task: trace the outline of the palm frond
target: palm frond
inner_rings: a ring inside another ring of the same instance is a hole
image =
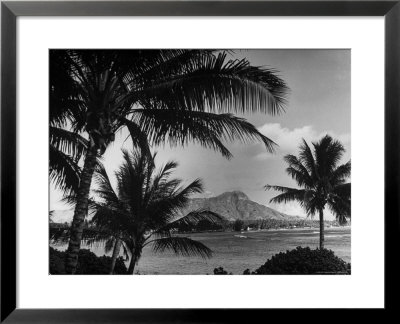
[[[328,201],[328,205],[331,210],[336,216],[341,223],[346,223],[345,217],[351,218],[351,183],[347,183],[339,185],[335,186],[329,196]]]
[[[171,75],[179,75],[185,72],[188,68],[193,66],[193,63],[205,56],[211,56],[215,50],[209,50],[205,49],[197,50],[178,49],[176,50],[149,51],[145,51],[142,56],[145,58],[145,65],[146,65],[140,74],[134,75],[141,78],[141,83],[146,84],[163,79]],[[129,78],[134,81],[133,75]]]
[[[55,184],[56,188],[60,189],[66,194],[76,193],[79,187],[81,170],[77,162],[75,159],[59,150],[55,146],[50,145],[50,150],[49,155],[50,159],[49,166],[49,170],[50,180]]]
[[[284,161],[289,164],[289,166],[286,170],[286,171],[298,184],[301,187],[305,186],[309,188],[313,187],[313,181],[311,176],[308,170],[307,169],[297,157],[293,155],[287,155],[284,157]]]
[[[108,204],[113,203],[118,205],[119,203],[119,199],[112,186],[110,180],[103,164],[99,162],[98,162],[96,166],[95,172],[94,175],[94,179],[97,185],[97,189],[94,189],[93,192],[104,201],[107,201]]]
[[[141,127],[136,123],[132,121],[125,118],[123,118],[123,122],[127,127],[129,131],[131,139],[135,148],[147,153],[147,154],[151,155],[150,147],[149,145],[147,136],[145,132],[141,130]]]
[[[311,216],[311,218],[313,218],[315,214],[319,213],[319,211],[324,209],[326,202],[321,199],[317,194],[316,192],[311,191],[307,191],[305,194],[305,198],[303,204],[300,205],[304,208],[305,208],[307,216]]]
[[[213,124],[201,119],[196,118],[192,118],[196,112],[175,111],[170,109],[138,109],[133,113],[137,124],[141,125],[142,131],[148,134],[150,143],[157,145],[167,142],[173,147],[180,145],[186,146],[190,142],[197,143],[206,148],[209,148],[219,152],[225,157],[229,159],[233,156],[222,142],[225,136],[220,130],[216,129]]]
[[[104,229],[99,230],[95,230],[91,229],[92,230],[84,230],[82,238],[82,243],[86,245],[91,248],[97,248],[101,247],[105,248],[106,246],[110,244],[109,241],[114,239],[114,235],[111,231]]]
[[[77,199],[77,194],[75,193],[71,193],[69,194],[64,194],[63,198],[62,196],[61,202],[71,207],[73,207],[76,205]],[[95,197],[89,197],[88,200],[88,208],[91,213],[95,208],[96,208],[97,204],[94,198]]]
[[[114,247],[115,243],[116,245],[116,241],[115,237],[110,237],[105,243],[104,249],[105,253],[108,253],[112,251]]]
[[[163,252],[169,250],[173,252],[178,255],[186,256],[190,257],[191,256],[199,256],[203,258],[210,258],[212,255],[212,250],[210,249],[202,243],[191,239],[186,237],[164,237],[166,238],[161,238],[153,240],[153,252]]]
[[[78,134],[61,128],[50,126],[49,135],[50,133],[50,144],[56,149],[74,158],[75,161],[79,161],[80,157],[85,153],[87,148],[89,144],[88,140],[87,140]]]
[[[347,191],[351,189],[349,188],[345,188],[342,193],[340,189],[336,192],[341,192],[339,193],[335,193],[330,195],[327,201],[327,205],[341,225],[348,223],[346,218],[351,218],[351,199],[349,191],[347,194]]]
[[[351,173],[351,161],[348,161],[348,162],[339,166],[334,170],[333,171],[330,177],[330,180],[332,184],[336,184],[339,185],[343,183],[346,179],[350,177]]]
[[[315,158],[319,174],[329,174],[333,171],[345,152],[343,145],[339,141],[335,140],[330,136],[326,134],[322,139],[315,143],[313,143],[315,152]]]
[[[149,203],[147,207],[148,217],[148,224],[152,229],[161,227],[169,222],[176,217],[177,213],[181,210],[187,205],[190,196],[196,193],[201,193],[203,189],[202,183],[200,179],[196,179],[191,183],[187,186],[183,188],[175,188],[174,192],[169,194],[165,195],[160,192],[161,196]]]
[[[259,132],[256,127],[242,118],[237,117],[231,114],[218,114],[200,111],[195,111],[163,109],[152,109],[147,107],[144,109],[135,109],[133,113],[133,118],[137,124],[141,126],[143,132],[149,135],[150,142],[158,145],[167,139],[171,146],[180,145],[187,145],[189,141],[198,143],[203,146],[219,151],[225,155],[226,149],[221,142],[233,141],[238,140],[244,143],[248,143],[252,141],[259,141],[263,143],[269,152],[273,152],[276,144],[270,139]]]
[[[168,161],[159,171],[156,175],[148,173],[148,179],[146,183],[146,189],[144,193],[143,201],[143,205],[147,207],[151,202],[159,198],[164,196],[169,195],[177,188],[178,188],[182,181],[179,179],[169,179],[169,178],[173,171],[178,165],[178,163],[174,161]]]
[[[130,251],[126,242],[124,241],[126,240],[122,240],[122,250],[124,254],[125,261],[128,261],[130,257]]]
[[[156,230],[155,234],[156,233],[164,234],[171,231],[173,229],[187,226],[192,227],[196,225],[201,221],[206,221],[212,224],[222,224],[220,223],[226,219],[217,213],[204,209],[197,209],[199,210],[194,210],[190,212],[185,216],[179,218],[167,224]]]
[[[314,182],[319,177],[315,159],[310,147],[304,139],[302,139],[302,143],[299,148],[299,161],[306,167]]]
[[[124,232],[128,232],[132,229],[133,225],[132,223],[131,216],[126,210],[119,206],[116,207],[105,204],[103,205],[97,205],[92,219],[92,223],[102,228],[106,228],[114,233]]]
[[[148,190],[148,185],[151,179],[151,175],[153,174],[155,166],[154,161],[154,156],[149,155],[147,151],[142,151],[139,149],[130,153],[127,151],[123,151],[123,156],[124,162],[116,172],[117,182],[118,199],[129,207],[136,216],[142,208],[145,194]]]
[[[351,183],[346,183],[344,184],[338,185],[334,188],[333,193],[337,195],[346,199],[350,199],[351,197]]]
[[[202,56],[187,67],[183,73],[175,75],[169,75],[152,83],[141,91],[141,101],[147,100],[157,102],[169,109],[183,109],[203,111],[211,110],[221,112],[233,111],[242,113],[253,111],[266,112],[272,114],[281,113],[286,102],[287,87],[283,80],[276,76],[276,71],[268,69],[251,66],[246,59],[226,61],[226,53],[219,53],[218,55],[208,56]]]
[[[73,72],[68,51],[62,50],[49,50],[50,74],[49,82],[50,96],[50,125],[58,127],[64,127],[68,122],[73,123],[78,116],[83,116],[82,112],[84,111],[86,106],[82,95],[82,91],[78,81]]]
[[[283,202],[286,203],[292,201],[296,201],[303,205],[306,196],[308,191],[306,190],[296,189],[287,187],[270,185],[266,185],[264,190],[273,190],[278,191],[283,193],[275,197],[270,200],[271,203],[279,203]]]

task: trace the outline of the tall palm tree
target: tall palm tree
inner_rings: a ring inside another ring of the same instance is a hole
[[[82,103],[74,99],[78,97],[76,86],[70,82],[70,75],[65,63],[61,65],[58,52],[50,51],[50,72],[51,88],[50,95],[49,136],[49,172],[50,180],[55,184],[56,188],[60,189],[68,195],[75,194],[79,187],[81,169],[78,164],[81,157],[85,155],[88,145],[88,141],[80,135],[68,129],[68,125],[74,115],[79,113],[82,107]],[[70,93],[66,97],[64,93]]]
[[[183,145],[191,141],[221,152],[227,159],[232,155],[222,142],[228,140],[257,140],[263,142],[268,150],[272,152],[274,143],[259,132],[252,124],[231,114],[237,112],[261,112],[275,114],[283,110],[287,88],[283,80],[276,76],[275,71],[263,68],[251,66],[247,60],[227,60],[226,52],[206,50],[52,50],[50,54],[50,109],[66,120],[68,129],[84,137],[87,141],[82,170],[79,170],[79,183],[66,264],[66,273],[74,273],[81,241],[84,220],[87,214],[89,193],[96,162],[96,157],[103,154],[108,144],[114,140],[115,134],[121,127],[128,127],[134,144],[145,135],[153,145],[167,141],[172,145]]]
[[[100,198],[94,203],[95,212],[92,222],[99,230],[100,234],[93,239],[98,240],[112,241],[114,246],[113,255],[113,261],[119,255],[121,247],[130,255],[130,264],[127,272],[132,275],[135,267],[141,256],[143,248],[152,243],[154,251],[162,252],[166,250],[170,250],[177,254],[192,256],[211,257],[212,251],[203,244],[187,237],[173,236],[172,230],[183,225],[194,225],[203,219],[215,223],[222,221],[222,217],[210,211],[203,210],[193,211],[185,216],[180,217],[183,208],[187,205],[189,197],[193,194],[202,192],[202,185],[199,178],[185,187],[181,186],[182,180],[171,177],[172,172],[177,166],[177,162],[168,162],[160,170],[156,169],[154,161],[155,156],[143,151],[136,150],[131,154],[123,150],[124,162],[116,173],[117,183],[116,190],[114,190],[103,166],[99,164],[95,177],[98,188],[92,191]]]
[[[351,173],[351,161],[344,164],[338,165],[345,151],[343,144],[326,134],[319,142],[313,143],[314,150],[312,150],[304,139],[299,149],[299,156],[287,155],[284,158],[285,162],[289,165],[286,171],[297,183],[302,189],[298,189],[279,186],[266,185],[265,190],[272,190],[283,192],[269,201],[276,203],[296,201],[306,210],[307,215],[312,216],[318,213],[320,224],[320,249],[324,249],[324,216],[323,212],[326,206],[329,208],[341,223],[346,222],[346,217],[351,217],[351,183],[345,183]]]

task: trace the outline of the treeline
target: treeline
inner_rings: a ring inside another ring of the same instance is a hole
[[[200,232],[219,231],[224,231],[228,229],[229,227],[229,222],[225,220],[218,223],[207,221],[209,220],[203,219],[205,220],[201,220],[195,224],[188,224],[184,223],[180,224],[173,229],[173,232],[178,233]]]
[[[304,227],[319,228],[319,220],[315,219],[316,220],[299,218],[299,219],[282,220],[276,219],[270,219],[248,220],[237,220],[234,222],[232,222],[232,229],[237,231],[242,230],[248,229],[252,230],[267,229],[278,229]],[[329,221],[325,220],[325,226],[340,226],[339,222],[335,220],[333,221]]]
[[[243,220],[230,221],[224,220],[219,223],[211,222],[205,219],[193,224],[181,223],[171,231],[175,233],[183,233],[223,231],[234,231],[251,230],[274,229],[306,228],[315,228],[319,229],[319,220],[303,219],[280,220],[274,219]],[[65,223],[50,223],[50,234],[59,233],[59,230],[69,228],[69,224]],[[325,220],[325,227],[334,226],[342,226],[337,220],[331,221]],[[94,226],[86,221],[83,229],[90,230]]]
[[[314,228],[319,229],[319,220],[303,219],[296,219],[284,220],[270,219],[248,220],[241,220],[239,219],[235,221],[230,221],[226,220],[218,224],[209,222],[206,220],[199,221],[196,225],[191,224],[191,225],[184,224],[174,229],[175,233],[201,232],[212,231],[234,231],[251,230],[274,229],[306,228]],[[333,221],[325,221],[325,227],[344,225],[335,220]]]

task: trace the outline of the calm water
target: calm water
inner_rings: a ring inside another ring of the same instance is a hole
[[[136,268],[134,273],[147,274],[213,274],[214,268],[222,266],[225,270],[234,274],[242,274],[245,269],[254,270],[262,265],[274,254],[295,248],[298,246],[314,248],[319,247],[319,231],[315,229],[292,229],[290,230],[277,230],[250,232],[225,232],[189,234],[183,235],[199,241],[208,246],[214,253],[212,258],[205,260],[199,257],[180,257],[168,252],[154,254],[150,246],[144,248],[142,256]],[[351,263],[351,231],[349,226],[341,228],[329,228],[325,230],[325,247],[334,251],[336,255],[346,261]],[[104,249],[100,247],[91,250],[98,255],[104,255]],[[63,250],[67,247],[56,246],[57,249]]]
[[[201,233],[186,235],[193,239],[200,241],[213,250],[214,254],[212,258],[207,260],[195,257],[178,257],[169,253],[157,254],[153,254],[150,247],[145,249],[137,267],[137,271],[142,274],[213,274],[213,269],[217,267],[222,266],[225,270],[234,274],[242,274],[245,269],[254,270],[263,264],[274,254],[295,248],[298,246],[314,248],[317,248],[319,244],[319,232],[315,229],[293,229],[291,230],[279,230],[237,233],[233,232],[209,233]],[[325,234],[325,247],[334,251],[337,256],[351,263],[351,231],[349,226],[343,228],[338,228],[326,229]]]

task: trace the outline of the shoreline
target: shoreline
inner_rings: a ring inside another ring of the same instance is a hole
[[[319,227],[308,227],[310,226],[302,227],[297,227],[297,226],[293,228],[270,228],[266,229],[250,230],[243,230],[239,231],[229,230],[222,230],[200,231],[180,232],[176,232],[172,234],[180,234],[178,235],[187,234],[208,233],[242,233],[240,234],[247,233],[255,233],[259,232],[276,231],[282,231],[286,230],[290,231],[310,229],[318,230],[319,232]],[[351,225],[345,225],[343,226],[334,226],[324,227],[325,230],[330,229],[351,229]]]

